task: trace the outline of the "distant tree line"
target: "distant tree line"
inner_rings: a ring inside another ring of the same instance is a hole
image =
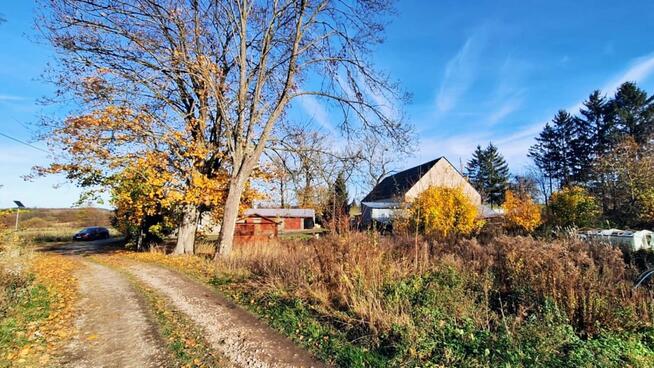
[[[654,96],[650,96],[633,82],[626,82],[619,87],[613,97],[607,97],[598,90],[592,92],[583,104],[577,116],[561,109],[543,129],[536,139],[537,143],[530,148],[529,154],[542,175],[546,202],[550,195],[564,188],[577,187],[584,189],[599,202],[603,219],[620,226],[647,226],[653,223],[654,176],[650,173],[653,171],[654,153],[652,138],[654,131]]]

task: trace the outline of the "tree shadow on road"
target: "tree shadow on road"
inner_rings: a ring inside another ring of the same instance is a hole
[[[92,241],[82,241],[56,244],[44,246],[38,249],[39,252],[60,254],[65,255],[79,255],[86,256],[90,255],[111,253],[125,249],[126,241],[124,237],[116,237],[107,239]]]

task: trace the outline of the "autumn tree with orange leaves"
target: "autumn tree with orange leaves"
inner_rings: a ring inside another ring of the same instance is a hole
[[[37,25],[57,51],[57,63],[52,75],[64,97],[76,99],[84,117],[115,107],[141,119],[125,119],[125,124],[134,124],[127,133],[102,127],[104,140],[91,143],[107,155],[104,159],[119,166],[125,153],[116,148],[122,146],[133,154],[166,152],[167,164],[178,180],[174,184],[182,194],[178,232],[178,249],[192,250],[199,209],[194,193],[206,183],[225,177],[225,194],[218,255],[231,252],[239,206],[248,182],[258,166],[263,152],[275,143],[276,128],[281,121],[289,122],[289,110],[302,99],[314,99],[332,107],[340,116],[334,122],[350,137],[372,131],[379,139],[402,141],[409,132],[395,106],[404,99],[395,82],[374,68],[370,60],[372,47],[382,41],[383,27],[391,10],[391,1],[383,0],[259,0],[52,0],[43,2]],[[83,168],[71,166],[65,158],[58,167],[83,184],[98,178],[95,172],[104,170],[81,163]],[[80,163],[75,155],[77,148],[60,139],[60,146],[68,149],[70,162]]]
[[[528,193],[516,193],[510,190],[505,192],[505,201],[503,205],[505,219],[511,229],[529,233],[536,229],[542,222],[541,213],[541,207],[532,200]]]
[[[69,179],[75,180],[90,191],[110,188],[112,203],[116,209],[117,218],[125,231],[129,222],[142,235],[147,237],[153,225],[161,226],[161,221],[168,223],[181,223],[180,227],[189,223],[183,209],[191,208],[194,220],[198,217],[200,208],[220,208],[224,201],[226,190],[227,175],[225,171],[202,172],[191,164],[198,158],[206,155],[206,149],[189,143],[179,132],[152,133],[157,129],[156,123],[149,113],[138,113],[126,108],[110,106],[89,114],[68,118],[58,127],[50,131],[49,140],[50,144],[60,149],[55,157],[56,162],[48,167],[37,169],[41,174],[65,172]],[[178,242],[175,253],[193,253],[193,242]],[[161,218],[156,224],[147,220],[153,218]],[[140,246],[142,238],[135,239]],[[194,236],[195,231],[187,233]]]

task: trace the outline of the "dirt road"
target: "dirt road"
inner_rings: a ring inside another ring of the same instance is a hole
[[[202,331],[205,339],[213,349],[228,358],[233,366],[244,367],[320,367],[324,366],[307,352],[297,347],[289,340],[271,329],[251,314],[223,298],[208,286],[201,284],[178,273],[158,266],[130,261],[124,269],[118,270],[90,261],[81,255],[104,253],[111,249],[112,243],[89,242],[63,245],[46,250],[82,258],[85,267],[78,272],[80,300],[78,307],[77,334],[65,350],[63,365],[69,367],[166,367],[174,364],[166,360],[167,354],[163,340],[159,335],[157,325],[143,297],[123,272],[133,275],[136,281],[148,287],[166,299],[174,308],[182,313]]]
[[[67,346],[62,364],[67,367],[156,367],[165,366],[161,348],[162,344],[151,316],[142,299],[135,291],[122,274],[105,266],[90,262],[84,260],[84,267],[77,272],[80,297],[76,325],[78,333]]]
[[[130,266],[127,270],[141,281],[165,295],[181,311],[204,330],[206,338],[216,350],[220,351],[234,363],[242,367],[318,367],[323,365],[314,359],[309,354],[295,346],[294,344],[265,325],[255,317],[219,295],[209,288],[173,271],[156,266],[139,263]]]

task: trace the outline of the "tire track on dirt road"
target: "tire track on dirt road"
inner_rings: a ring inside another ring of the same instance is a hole
[[[204,331],[206,340],[235,364],[244,367],[262,368],[273,367],[325,367],[325,365],[314,358],[307,352],[294,345],[291,341],[276,332],[252,315],[219,295],[207,286],[198,283],[174,271],[153,265],[141,263],[133,263],[124,268],[139,280],[170,300],[171,304],[184,314]]]
[[[161,367],[165,366],[164,344],[159,337],[156,326],[152,321],[152,317],[142,298],[135,290],[124,275],[103,265],[82,260],[84,266],[77,273],[80,297],[77,309],[79,313],[76,321],[77,333],[65,348],[60,363],[65,367],[132,367],[137,368]]]

